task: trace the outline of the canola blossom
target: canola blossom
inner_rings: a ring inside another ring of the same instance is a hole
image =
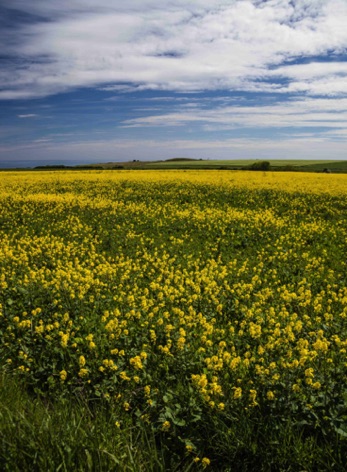
[[[129,414],[169,435],[176,431],[188,441],[188,429],[207,414],[224,416],[225,421],[236,421],[240,415],[261,414],[312,422],[318,427],[345,433],[343,422],[347,396],[347,277],[346,264],[347,242],[347,175],[213,171],[133,171],[7,172],[0,175],[0,351],[3,367],[9,372],[22,376],[36,389],[54,394],[78,391],[117,403]],[[205,468],[209,465],[209,458],[200,461]],[[195,447],[187,442],[188,452]]]

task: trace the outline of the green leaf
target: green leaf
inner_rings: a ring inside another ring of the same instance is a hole
[[[347,431],[342,430],[344,429],[339,428],[335,428],[336,433],[337,433],[342,436],[347,438]]]

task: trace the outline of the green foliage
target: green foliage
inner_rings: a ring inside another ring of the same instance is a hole
[[[21,382],[2,375],[0,379],[0,468],[5,472],[39,471],[47,472],[59,470],[96,471],[162,472],[166,471],[191,472],[203,469],[190,452],[179,443],[173,434],[155,433],[152,428],[134,420],[122,410],[99,399],[87,402],[82,397],[72,396],[51,400],[29,396]],[[219,417],[207,414],[200,426],[199,433],[205,455],[214,458],[208,470],[253,472],[274,470],[292,472],[299,470],[314,471],[344,471],[347,443],[337,433],[325,438],[306,430],[303,426],[286,421],[282,422],[268,416],[265,422],[263,417],[235,416],[226,415]],[[192,428],[190,437],[195,441],[197,434],[196,429]],[[166,399],[168,404],[174,399],[169,393]],[[186,440],[185,445],[190,446],[192,442]]]
[[[128,417],[106,404],[96,401],[87,403],[81,397],[58,398],[53,401],[30,397],[19,383],[2,376],[0,390],[0,466],[2,471],[54,471],[58,470],[91,471],[144,471],[164,470],[162,458],[158,454],[155,439],[150,430],[146,431],[131,424]]]
[[[266,171],[270,170],[270,168],[271,166],[269,161],[259,161],[261,162],[256,162],[252,164],[249,168],[251,170]]]

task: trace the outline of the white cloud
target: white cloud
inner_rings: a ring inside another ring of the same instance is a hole
[[[37,116],[37,114],[21,114],[17,115],[17,117],[22,119],[23,118],[32,118]]]
[[[346,63],[329,65],[326,69],[316,64],[315,56],[345,53],[347,46],[347,2],[342,0],[269,0],[265,2],[258,0],[196,0],[188,2],[181,0],[129,0],[125,2],[106,0],[64,0],[58,3],[41,0],[13,0],[11,6],[50,20],[19,26],[15,34],[7,32],[11,40],[5,53],[19,58],[17,65],[8,66],[0,76],[0,98],[20,98],[47,95],[82,86],[102,86],[125,91],[132,87],[143,89],[190,91],[211,89],[266,90],[301,92],[310,94],[333,95],[347,93],[344,81]],[[281,66],[282,62],[301,57],[312,57],[313,65],[307,67],[295,65]],[[289,80],[285,84],[279,78]]]
[[[330,62],[314,62],[306,64],[296,64],[279,67],[270,72],[272,76],[286,78],[292,80],[287,87],[282,87],[282,91],[291,92],[305,92],[311,95],[323,95],[330,96],[347,95],[347,62],[335,61]]]
[[[340,76],[344,77],[347,76],[347,62],[333,62],[312,62],[308,64],[296,64],[279,67],[272,72],[274,76],[278,75],[279,76],[292,78],[298,80],[310,80],[323,77],[330,76]]]
[[[191,107],[185,107],[169,113],[150,115],[139,118],[124,120],[122,127],[153,127],[186,126],[192,123],[204,126],[206,131],[213,131],[237,128],[320,128],[340,128],[347,129],[347,98],[339,99],[328,99],[304,98],[271,105],[259,105],[251,106],[247,105],[221,106],[208,110],[197,107],[195,101]]]

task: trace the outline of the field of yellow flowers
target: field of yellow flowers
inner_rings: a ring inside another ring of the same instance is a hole
[[[305,436],[315,433],[318,440],[333,436],[344,442],[347,435],[347,175],[216,171],[66,171],[62,172],[5,172],[0,176],[0,361],[7,374],[21,376],[32,390],[41,395],[60,396],[70,392],[115,403],[138,424],[151,428],[172,441],[172,450],[183,450],[204,467],[224,461],[223,446],[218,441],[220,431],[234,444],[246,417],[255,424],[271,423],[299,425]],[[206,444],[206,435],[215,439]]]

